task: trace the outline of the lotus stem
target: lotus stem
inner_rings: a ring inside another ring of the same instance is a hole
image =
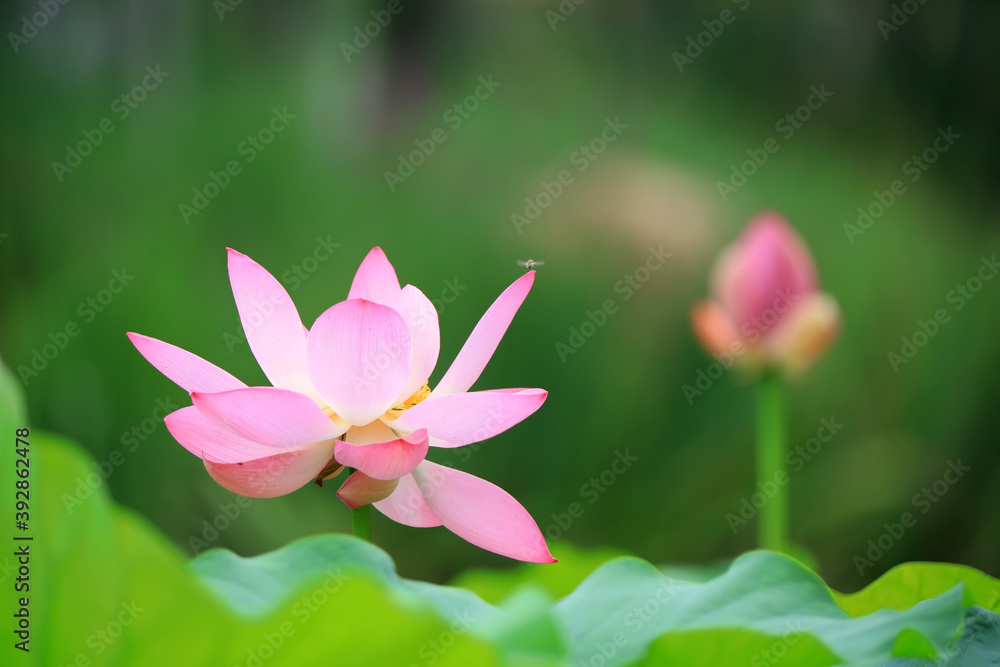
[[[766,498],[760,510],[758,528],[758,544],[760,548],[787,553],[789,516],[788,499],[788,478],[785,459],[786,451],[781,376],[773,372],[763,375],[757,387],[757,488]]]

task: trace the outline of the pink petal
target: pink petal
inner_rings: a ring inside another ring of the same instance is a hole
[[[545,563],[555,562],[536,523],[524,508],[509,494],[491,483],[466,473],[425,461],[414,470],[413,475],[428,506],[445,527],[469,542],[489,551],[523,561]]]
[[[337,496],[349,507],[353,509],[385,499],[397,488],[397,480],[379,480],[369,477],[360,471],[356,471],[347,479],[337,492]]]
[[[410,375],[406,385],[397,399],[398,404],[411,396],[427,382],[437,362],[440,346],[440,336],[438,314],[430,300],[418,288],[408,284],[402,291],[396,309],[406,322],[413,344],[410,360]]]
[[[306,361],[306,335],[298,313],[288,293],[274,277],[252,259],[232,249],[228,249],[230,281],[244,331],[249,345],[262,370],[274,386],[293,390],[309,395],[313,394]]]
[[[780,300],[795,300],[804,298],[816,290],[816,275],[814,262],[808,248],[794,229],[777,213],[765,212],[753,219],[736,243],[720,256],[713,273],[713,290],[721,304],[729,313],[738,329],[755,318],[774,317],[775,303]]]
[[[408,474],[401,477],[395,490],[390,496],[373,504],[379,511],[392,520],[411,527],[434,527],[442,525],[427,505],[412,474]]]
[[[805,370],[823,355],[838,337],[841,326],[841,315],[839,305],[830,295],[823,293],[816,293],[791,307],[788,314],[765,339],[766,351],[771,360],[793,373]]]
[[[197,356],[178,347],[147,336],[128,332],[129,339],[142,355],[165,376],[188,392],[199,391],[217,392],[240,388],[247,386],[224,370]]]
[[[482,317],[478,323],[441,381],[434,390],[434,396],[463,392],[467,391],[476,381],[489,361],[517,311],[531,289],[534,280],[535,272],[530,270],[513,283],[499,296]]]
[[[220,463],[234,463],[274,455],[274,449],[242,438],[204,414],[193,406],[188,406],[166,416],[164,422],[171,435],[187,450],[200,458],[209,458]]]
[[[713,354],[735,354],[734,349],[739,349],[736,344],[743,344],[739,333],[731,321],[727,312],[717,303],[713,301],[705,301],[697,304],[692,311],[692,322],[695,333],[702,346],[709,352]]]
[[[428,451],[428,438],[426,430],[422,429],[405,437],[373,444],[359,445],[337,440],[335,451],[335,457],[339,463],[354,468],[375,479],[382,480],[394,480],[410,473],[425,457]]]
[[[376,419],[395,404],[409,377],[409,361],[411,353],[411,339],[405,322],[394,309],[367,300],[355,299],[336,304],[321,315],[312,327],[308,340],[308,359],[313,384],[329,406],[350,424],[363,425]]]
[[[400,285],[393,267],[380,247],[375,247],[367,255],[358,269],[349,292],[348,299],[364,299],[395,308],[400,295]]]
[[[240,436],[268,447],[287,448],[335,438],[346,431],[346,427],[337,427],[309,397],[293,391],[270,387],[251,387],[226,392],[212,393],[193,392],[192,397],[194,406],[206,415]]]
[[[252,498],[271,498],[287,494],[296,490],[311,481],[318,475],[333,456],[333,442],[327,441],[305,448],[241,462],[229,463],[216,462],[208,458],[204,459],[205,466],[211,476],[223,487],[235,493]]]
[[[547,391],[540,389],[520,389],[516,390],[497,390],[432,396],[405,412],[397,419],[390,423],[395,430],[414,431],[425,427],[433,437],[446,442],[432,441],[434,446],[455,447],[481,441],[500,433],[523,420],[537,410],[547,398]]]

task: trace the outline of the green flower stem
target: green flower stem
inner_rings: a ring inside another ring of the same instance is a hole
[[[352,510],[352,521],[353,535],[368,542],[372,541],[371,535],[370,518],[370,505],[365,505]]]
[[[352,531],[354,536],[368,542],[372,542],[370,522],[370,505],[365,505],[352,510]],[[347,478],[355,472],[355,468],[346,467]]]
[[[757,388],[757,479],[762,487],[774,485],[774,494],[761,506],[758,521],[758,544],[760,548],[787,553],[789,512],[788,505],[788,481],[785,458],[786,451],[781,378],[777,373],[768,373],[761,378]]]

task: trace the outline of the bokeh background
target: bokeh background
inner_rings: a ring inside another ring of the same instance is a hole
[[[226,246],[248,253],[285,283],[307,324],[346,294],[355,268],[372,245],[383,246],[401,278],[439,301],[442,341],[438,380],[489,303],[521,272],[516,259],[544,260],[532,293],[476,387],[539,386],[551,391],[546,405],[527,421],[476,449],[431,454],[506,488],[526,506],[555,545],[612,546],[662,564],[706,563],[728,559],[755,545],[753,524],[733,532],[727,519],[753,491],[753,391],[730,372],[690,402],[682,390],[713,362],[695,344],[688,321],[689,307],[705,295],[712,258],[759,209],[778,209],[799,229],[814,250],[824,288],[841,301],[844,333],[829,355],[789,389],[788,434],[793,446],[815,435],[825,417],[844,426],[791,480],[793,534],[833,586],[853,591],[903,560],[952,560],[1000,574],[1000,454],[996,417],[1000,280],[988,283],[958,311],[948,297],[998,249],[998,6],[987,2],[582,2],[402,2],[384,27],[373,22],[389,3],[177,3],[99,2],[62,5],[34,34],[23,23],[42,9],[34,2],[7,3],[2,14],[9,47],[3,57],[0,354],[16,372],[73,322],[80,330],[38,373],[23,372],[32,424],[78,440],[105,468],[112,497],[146,517],[188,554],[233,495],[218,486],[163,427],[161,404],[183,406],[188,398],[137,355],[124,333],[138,331],[192,350],[251,384],[266,383],[242,337],[226,274]],[[350,531],[349,513],[329,488],[308,487],[281,499],[254,501],[211,542],[249,556],[319,532]],[[374,514],[374,535],[407,576],[444,582],[467,567],[510,565],[441,529],[411,530]],[[953,316],[908,363],[894,370],[887,357],[942,307]],[[860,574],[853,560],[908,510],[919,519],[872,567]],[[385,175],[440,126],[448,137],[402,182],[389,186]],[[771,136],[781,145],[736,191],[722,198],[718,186]],[[907,189],[859,236],[844,230],[897,178]],[[922,515],[913,500],[958,460],[972,468]],[[571,355],[556,349],[608,298],[618,310]],[[903,166],[949,128],[960,137],[914,182]],[[513,220],[565,168],[574,180],[527,226]],[[628,298],[617,285],[659,247],[673,256]],[[609,118],[628,126],[582,173],[577,150],[599,136]],[[242,169],[195,215],[181,211],[233,159]],[[789,135],[775,125],[823,86],[833,94]],[[295,116],[252,159],[244,142],[267,126],[276,108]],[[639,460],[596,496],[586,488],[626,449]],[[445,112],[475,94],[481,76],[501,84],[456,121]],[[169,73],[130,108],[120,97],[142,83],[148,67]],[[69,172],[57,168],[87,133],[102,140]],[[100,304],[115,270],[134,276],[120,294]],[[554,520],[574,502],[585,509],[568,527]],[[114,130],[94,134],[106,117]]]

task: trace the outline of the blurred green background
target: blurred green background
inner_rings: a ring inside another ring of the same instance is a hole
[[[106,469],[112,497],[144,515],[186,552],[233,498],[163,428],[161,404],[182,407],[189,399],[136,353],[124,332],[142,332],[193,351],[253,385],[266,383],[241,334],[226,271],[225,246],[247,253],[285,283],[306,324],[346,295],[354,270],[371,246],[382,245],[401,278],[440,302],[442,348],[434,386],[489,303],[521,272],[515,259],[544,260],[535,287],[476,388],[538,386],[551,392],[545,407],[521,425],[473,449],[433,452],[431,458],[487,478],[521,500],[553,542],[618,547],[655,562],[682,564],[729,559],[754,545],[754,524],[733,532],[726,518],[754,491],[752,390],[730,372],[689,403],[682,389],[712,364],[689,333],[688,309],[706,294],[710,262],[757,210],[777,208],[802,232],[814,251],[824,286],[844,310],[844,333],[829,355],[788,391],[790,443],[803,444],[831,416],[845,427],[791,478],[793,537],[814,555],[828,583],[851,591],[905,560],[944,560],[1000,573],[1000,457],[995,416],[1000,352],[996,344],[1000,281],[989,282],[957,312],[947,296],[998,249],[998,7],[988,3],[926,3],[891,32],[891,3],[599,2],[532,2],[418,2],[388,3],[70,3],[33,34],[23,22],[41,10],[36,3],[9,3],[2,14],[10,45],[0,72],[5,91],[3,122],[0,352],[11,368],[29,367],[53,337],[66,345],[36,373],[23,372],[32,424],[79,440]],[[349,513],[330,489],[310,486],[284,498],[252,501],[211,543],[249,556],[319,532],[350,531]],[[473,565],[510,565],[441,529],[408,529],[375,514],[374,540],[393,555],[404,576],[442,581]],[[941,307],[953,315],[910,362],[894,370],[886,357]],[[853,562],[907,510],[918,523],[862,574]],[[722,198],[717,187],[771,136],[781,145],[736,192]],[[619,308],[576,352],[562,359],[556,349],[608,298]],[[403,181],[390,188],[385,175],[440,127],[447,138]],[[957,459],[972,469],[925,512],[913,500]],[[615,286],[660,246],[673,257],[629,298]],[[960,136],[915,182],[903,166],[949,127]],[[897,178],[906,189],[860,237],[844,231]],[[566,168],[574,181],[527,226],[512,221]],[[779,122],[822,86],[834,94],[790,135]],[[576,151],[599,136],[608,118],[628,126],[595,160],[580,163]],[[195,216],[181,211],[234,159],[241,168]],[[626,449],[639,460],[600,493],[590,484]],[[260,150],[243,143],[267,126],[276,108],[295,117]],[[68,172],[53,166],[82,142],[98,144]],[[465,101],[491,75],[499,87],[474,105]],[[135,277],[103,304],[115,270]],[[555,521],[574,502],[585,509],[569,526]],[[308,260],[324,242],[339,245],[325,261]],[[375,35],[347,48],[366,27]],[[80,333],[60,338],[72,322]]]

